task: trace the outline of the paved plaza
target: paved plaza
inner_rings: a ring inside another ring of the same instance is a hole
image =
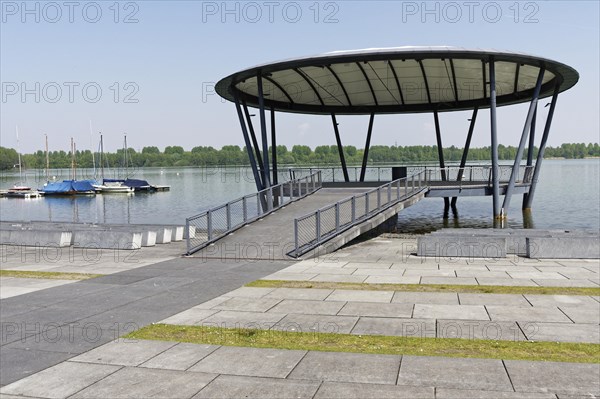
[[[414,292],[395,290],[355,290],[340,288],[263,288],[242,286],[257,279],[293,281],[382,283],[582,287],[599,287],[600,265],[597,260],[535,260],[515,257],[503,259],[423,259],[412,255],[413,237],[381,237],[361,242],[325,256],[297,262],[268,260],[180,258],[176,253],[152,253],[147,248],[135,253],[139,262],[125,265],[106,253],[97,263],[62,261],[51,264],[25,262],[14,256],[1,265],[6,270],[46,270],[106,274],[106,276],[77,282],[12,278],[0,278],[0,294],[7,288],[13,292],[2,299],[0,317],[2,325],[0,393],[2,398],[134,398],[145,397],[166,398],[366,398],[592,398],[600,396],[600,363],[593,364],[352,353],[234,347],[159,341],[129,340],[118,337],[151,323],[268,329],[283,334],[314,331],[356,335],[406,336],[421,338],[452,338],[585,343],[600,343],[600,296],[440,292]]]

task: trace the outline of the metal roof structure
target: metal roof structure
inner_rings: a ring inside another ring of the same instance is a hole
[[[364,182],[375,115],[431,112],[434,118],[439,162],[442,180],[447,180],[438,112],[469,110],[473,111],[459,168],[465,166],[477,116],[479,109],[490,108],[491,174],[494,218],[500,220],[504,218],[514,191],[520,164],[527,143],[527,166],[533,169],[529,190],[524,194],[523,209],[530,209],[539,175],[558,95],[577,84],[579,73],[571,67],[556,61],[523,53],[441,46],[437,47],[407,47],[340,51],[260,65],[233,74],[218,82],[215,89],[219,95],[235,103],[245,143],[258,191],[277,183],[277,165],[275,115],[277,111],[331,116],[332,123],[345,182],[350,182],[336,115],[370,115],[359,181]],[[520,103],[530,103],[503,203],[500,205],[497,123],[497,107]],[[534,168],[535,130],[539,99],[552,96]],[[261,146],[259,146],[248,107],[259,108]],[[266,110],[270,110],[270,145],[267,130]],[[445,197],[445,217],[450,205],[450,197]],[[451,198],[454,212],[457,197]]]
[[[544,58],[522,53],[441,46],[437,47],[403,47],[331,52],[320,55],[287,60],[256,66],[230,75],[217,83],[216,90],[222,97],[234,102],[236,96],[250,106],[259,106],[258,75],[263,77],[264,105],[277,111],[316,114],[339,114],[404,113],[465,110],[489,107],[490,85],[489,62],[494,59],[495,64],[497,99],[498,106],[520,103],[530,101],[535,88],[540,69],[545,69],[539,98],[551,96],[557,84],[561,93],[577,83],[579,76],[576,70],[564,64]]]

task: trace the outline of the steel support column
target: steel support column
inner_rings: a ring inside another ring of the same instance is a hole
[[[366,168],[368,160],[368,156],[370,145],[372,131],[374,119],[374,113],[371,113],[369,123],[366,141],[363,157],[362,168],[361,166],[360,182],[364,182],[366,170]]]
[[[533,173],[533,171],[531,168],[533,165],[533,159],[535,147],[535,135],[537,119],[537,106],[534,113],[530,131],[527,158],[527,169],[525,173],[524,178]],[[528,193],[523,194],[522,207],[524,210],[527,199]],[[530,183],[531,181],[529,178],[528,180]]]
[[[502,213],[503,217],[506,217],[514,189],[516,178],[518,174],[525,145],[527,141],[527,136],[530,131],[533,118],[537,105],[545,70],[544,68],[540,68],[536,84],[530,105],[517,152],[511,173],[507,189],[506,190],[502,207]]]
[[[246,102],[242,99],[242,104],[247,122],[250,136],[254,150],[257,161],[262,175],[262,167],[263,163],[259,145],[256,137],[251,118]]]
[[[550,108],[546,121],[537,157],[530,188],[523,209],[530,209],[531,207],[537,184],[542,163],[545,150],[550,129],[556,105],[557,99],[560,89],[560,85],[557,84],[554,91]]]
[[[498,147],[497,132],[496,109],[496,90],[495,67],[495,61],[493,57],[490,57],[489,65],[490,85],[490,116],[491,144],[492,180],[493,202],[493,213],[494,219],[501,219],[502,215],[500,210],[499,187]],[[484,88],[486,85],[485,79],[484,81]]]
[[[475,107],[471,118],[468,132],[466,140],[465,145],[461,159],[457,179],[458,182],[462,181],[462,178],[467,159],[475,124],[478,112],[478,107]],[[454,213],[457,214],[456,207],[457,197],[453,197],[451,201],[451,205]]]
[[[339,132],[338,124],[336,118],[335,114],[332,113],[331,116],[335,135],[341,164],[345,182],[349,182],[349,177],[342,144]]]
[[[273,185],[277,185],[278,183],[277,153],[276,130],[275,109],[271,107],[271,143],[272,151],[271,149],[272,157],[272,179]]]
[[[436,138],[438,154],[438,158],[440,167],[440,172],[442,181],[447,181],[447,176],[445,168],[445,164],[443,150],[441,134],[438,112],[437,109],[433,111],[436,134]],[[444,197],[444,218],[448,218],[450,203],[449,197]]]
[[[263,158],[263,181],[265,188],[271,187],[270,176],[270,169],[268,157],[268,140],[267,135],[266,120],[264,98],[263,86],[262,79],[262,73],[260,70],[257,74],[258,98],[261,129],[262,148]]]
[[[257,191],[261,191],[263,187],[262,188],[262,183],[252,148],[246,124],[238,98],[236,94],[234,98],[237,112],[245,143],[246,149],[248,154],[250,165],[252,169],[257,189]]]

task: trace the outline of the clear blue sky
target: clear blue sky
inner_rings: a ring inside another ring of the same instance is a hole
[[[97,148],[98,131],[103,131],[107,150],[120,149],[124,131],[131,147],[180,145],[187,149],[200,145],[244,145],[234,106],[212,94],[212,87],[220,78],[244,68],[270,61],[337,50],[414,45],[444,45],[525,52],[561,61],[580,71],[580,83],[560,97],[549,142],[599,142],[599,1],[475,2],[346,1],[328,2],[303,1],[241,2],[159,1],[115,2],[73,2],[72,9],[60,2],[28,2],[24,11],[22,2],[2,1],[0,70],[2,86],[0,145],[16,147],[15,126],[19,127],[22,152],[43,149],[45,133],[49,138],[51,150],[68,149],[70,136],[75,137],[79,149]],[[376,116],[372,144],[427,145],[435,143],[432,115]],[[278,121],[279,144],[306,144],[312,146],[336,143],[328,117],[280,114]],[[521,105],[499,109],[499,141],[506,145],[517,145],[527,107]],[[462,146],[468,125],[468,112],[441,115],[444,145]],[[369,117],[340,117],[340,127],[344,143],[362,147]],[[489,111],[479,117],[472,145],[489,145]],[[90,138],[90,119],[94,133]]]

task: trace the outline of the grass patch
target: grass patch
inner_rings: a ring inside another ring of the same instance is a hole
[[[600,345],[571,343],[477,340],[442,338],[425,338],[319,333],[288,332],[280,331],[248,329],[232,329],[204,326],[184,326],[160,324],[153,324],[129,334],[124,338],[184,342],[190,343],[264,348],[380,354],[455,357],[503,359],[509,360],[550,361],[586,363],[600,363]]]
[[[0,270],[0,277],[28,278],[39,279],[73,280],[84,280],[104,276],[101,274],[73,273],[55,272],[33,271],[2,270]]]
[[[553,295],[592,295],[596,296],[600,295],[600,287],[541,287],[519,286],[492,286],[470,285],[448,285],[426,284],[376,284],[364,283],[330,282],[296,281],[272,280],[257,280],[245,285],[249,287],[278,288],[301,288],[361,290],[419,292],[447,292],[470,293],[511,294],[530,294]]]

